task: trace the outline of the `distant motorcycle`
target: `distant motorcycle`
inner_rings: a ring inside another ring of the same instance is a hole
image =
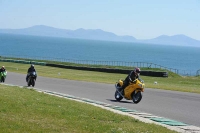
[[[124,93],[122,89],[122,91],[118,91],[121,90],[118,88],[122,87],[123,83],[123,80],[118,80],[120,81],[116,82],[115,86],[116,88],[115,94],[115,98],[117,101],[121,101],[124,97],[127,100],[131,100],[135,103],[139,103],[141,101],[142,97],[142,92],[144,92],[144,89],[145,85],[143,80],[141,79],[137,79],[132,82],[130,82],[130,84],[124,89]]]
[[[7,71],[2,71],[4,72],[0,72],[0,82],[5,82],[6,77],[7,75]]]
[[[33,86],[34,88],[37,75],[36,72],[31,72],[30,74],[29,72],[28,81],[27,82],[28,86]]]

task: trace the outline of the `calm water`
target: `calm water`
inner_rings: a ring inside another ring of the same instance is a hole
[[[196,73],[196,71],[200,69],[200,47],[173,46],[165,45],[142,44],[134,43],[117,42],[101,41],[92,40],[70,39],[63,38],[43,37],[16,35],[0,34],[0,55],[7,56],[18,56],[37,57],[60,58],[78,60],[85,60],[108,61],[114,61],[137,62],[142,62],[153,63],[167,67],[181,70],[192,71],[192,73]]]

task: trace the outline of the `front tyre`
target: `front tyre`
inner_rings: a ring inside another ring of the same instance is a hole
[[[136,102],[136,104],[140,102],[142,98],[142,94],[141,91],[136,92],[134,91],[132,95],[132,99],[135,104]]]
[[[123,98],[119,93],[118,91],[115,91],[115,98],[117,101],[121,101]]]
[[[32,85],[34,88],[35,84],[35,79],[32,79]]]
[[[2,78],[2,82],[5,82],[5,78],[3,76]]]
[[[27,85],[30,86],[31,84],[31,82],[29,80]]]
[[[27,81],[28,88],[31,84],[31,80],[32,79],[28,78],[28,83]]]

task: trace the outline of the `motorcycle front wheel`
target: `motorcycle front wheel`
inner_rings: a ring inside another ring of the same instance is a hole
[[[136,104],[140,102],[142,98],[142,94],[141,91],[136,92],[134,91],[132,95],[132,99],[135,104],[136,102]]]
[[[5,80],[5,78],[3,77],[1,77],[0,82],[4,82]]]
[[[119,93],[118,91],[115,91],[115,98],[117,101],[121,101],[123,98]]]
[[[27,85],[30,86],[31,85],[31,81],[28,81]]]
[[[34,88],[35,84],[35,79],[32,79],[32,85]]]

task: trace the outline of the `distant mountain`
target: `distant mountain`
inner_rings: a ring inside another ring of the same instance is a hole
[[[144,43],[159,44],[175,45],[179,45],[190,46],[200,46],[200,41],[198,40],[193,39],[184,35],[177,35],[171,36],[164,35],[157,37],[157,38],[145,40],[143,40]]]
[[[90,39],[93,40],[101,40],[118,41],[129,41],[131,42],[137,40],[133,37],[129,36],[118,36],[113,33],[104,31],[100,29],[92,30],[91,29],[87,30],[80,28],[82,29],[72,30],[60,29],[47,26],[41,25],[37,25],[32,27],[21,29],[0,29],[0,33],[18,34],[28,35],[43,36],[61,37],[70,38]]]
[[[21,29],[0,29],[0,33],[15,34],[29,35],[40,36],[62,37],[67,38],[78,38],[82,39],[99,40],[113,41],[130,42],[146,43],[155,44],[173,45],[190,46],[199,46],[200,48],[200,41],[198,40],[193,39],[184,35],[177,35],[171,36],[163,35],[156,38],[151,39],[141,40],[135,38],[131,36],[119,36],[113,33],[104,31],[100,29],[88,29],[88,30],[80,28],[81,29],[73,30],[61,29],[47,26],[43,25],[38,25],[27,28]]]

